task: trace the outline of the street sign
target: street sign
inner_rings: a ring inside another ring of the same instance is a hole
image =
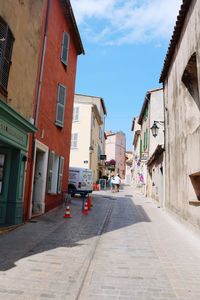
[[[105,155],[100,155],[100,160],[106,160],[107,156]]]

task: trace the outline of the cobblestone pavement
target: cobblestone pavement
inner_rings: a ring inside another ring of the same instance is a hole
[[[72,219],[63,219],[65,207],[58,208],[35,220],[31,223],[26,224],[13,231],[0,236],[0,299],[31,300],[43,299],[96,300],[128,299],[135,300],[171,300],[175,299],[184,300],[200,300],[200,240],[189,231],[175,221],[164,211],[160,209],[149,199],[145,198],[138,193],[133,193],[129,186],[114,195],[110,191],[96,192],[93,198],[93,209],[87,216],[81,214],[81,199],[73,199],[71,207]]]

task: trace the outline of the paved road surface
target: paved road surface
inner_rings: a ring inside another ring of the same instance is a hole
[[[0,236],[0,299],[7,300],[13,299],[17,300],[58,299],[81,300],[93,299],[110,300],[114,299],[135,300],[171,300],[175,299],[184,300],[200,300],[200,241],[190,232],[177,223],[164,211],[160,209],[149,199],[145,198],[138,193],[133,193],[131,188],[127,187],[115,195],[108,191],[96,193],[93,197],[94,206],[90,214],[86,216],[81,214],[81,203],[79,199],[73,200],[71,207],[72,219],[64,219],[64,207],[55,210],[32,222],[20,227],[14,231]]]

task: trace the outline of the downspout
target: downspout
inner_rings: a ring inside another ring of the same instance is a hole
[[[40,67],[39,77],[37,93],[36,101],[36,105],[35,120],[34,124],[37,128],[38,124],[38,120],[39,112],[40,102],[41,90],[43,74],[44,69],[44,65],[46,50],[47,37],[48,27],[49,16],[50,8],[50,1],[52,0],[47,0],[47,10],[45,22],[44,37],[43,45],[42,49],[42,53]]]
[[[43,73],[44,69],[44,65],[46,49],[47,38],[48,26],[50,7],[50,1],[52,0],[47,0],[47,4],[45,20],[44,35],[43,43],[42,48],[41,60],[39,66],[39,78],[37,87],[36,106],[34,122],[35,127],[39,126],[38,125],[39,108],[40,104],[41,89]],[[31,214],[30,213],[31,204],[32,198],[33,178],[35,155],[35,143],[36,135],[34,134],[32,139],[31,156],[30,170],[29,187],[29,201],[27,206],[27,210],[24,217],[24,222],[26,221],[25,219],[30,219]]]

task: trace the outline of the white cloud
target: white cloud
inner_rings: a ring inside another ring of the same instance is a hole
[[[163,40],[168,39],[172,33],[173,28],[182,0],[71,0],[71,2],[78,25],[81,30],[81,33],[94,42],[99,43],[119,45],[124,44],[145,42],[155,40]]]

